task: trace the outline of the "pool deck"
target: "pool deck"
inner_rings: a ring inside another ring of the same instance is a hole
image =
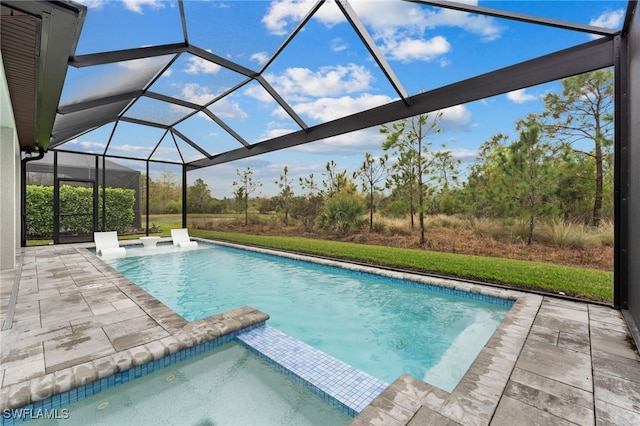
[[[627,425],[640,424],[640,359],[620,311],[603,306],[461,283],[460,289],[501,294],[518,300],[456,388],[449,393],[409,376],[401,376],[354,419],[351,425],[447,425],[604,424]],[[267,319],[266,315],[247,306],[191,324],[130,282],[86,249],[91,243],[23,248],[20,268],[14,271],[3,271],[0,277],[0,322],[3,326],[0,336],[1,368],[0,409],[17,408],[138,363],[149,361],[222,334]]]

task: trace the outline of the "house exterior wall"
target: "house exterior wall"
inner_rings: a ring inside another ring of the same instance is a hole
[[[0,270],[16,269],[16,257],[20,243],[20,155],[19,146],[3,63],[0,56]]]

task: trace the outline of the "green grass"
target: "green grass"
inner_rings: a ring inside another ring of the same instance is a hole
[[[405,249],[294,237],[262,236],[204,230],[190,229],[190,234],[198,237],[250,244],[266,247],[363,262],[371,264],[414,270],[507,285],[526,289],[539,290],[554,293],[562,292],[567,295],[610,303],[613,301],[613,273],[604,271],[509,259]]]

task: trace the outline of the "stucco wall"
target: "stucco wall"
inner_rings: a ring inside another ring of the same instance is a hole
[[[14,269],[16,265],[16,256],[20,243],[20,193],[19,189],[20,169],[20,156],[19,147],[4,68],[1,57],[0,58],[0,201],[0,270]]]

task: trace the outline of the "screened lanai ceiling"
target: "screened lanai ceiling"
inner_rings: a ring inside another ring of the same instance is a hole
[[[568,2],[559,16],[547,16],[540,2],[519,2],[379,1],[148,1],[117,2],[87,1],[88,11],[75,55],[71,57],[48,149],[95,153],[114,157],[168,162],[199,168],[312,142],[332,144],[336,136],[423,113],[438,110],[615,64],[615,37],[622,28],[573,17],[581,2]],[[454,42],[431,31],[438,26],[448,27],[458,43],[470,43],[478,65],[471,70],[446,68],[444,52],[450,51]],[[546,47],[545,39],[561,40],[561,49]],[[537,30],[535,41],[529,38],[532,26]],[[617,7],[627,8],[627,2],[611,2]]]

